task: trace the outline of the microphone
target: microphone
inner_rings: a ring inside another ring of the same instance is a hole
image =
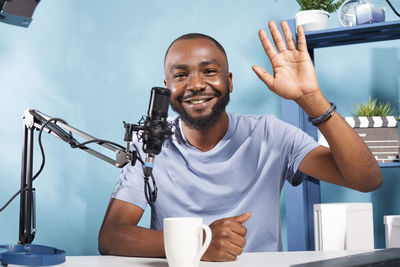
[[[161,151],[164,140],[168,139],[172,133],[167,121],[169,104],[170,100],[171,92],[169,89],[160,87],[153,87],[151,91],[151,95],[149,105],[148,112],[146,120],[144,124],[144,129],[142,134],[143,146],[143,150],[146,154],[146,159],[143,168],[145,178],[151,176],[154,165],[154,161],[155,155],[158,155]]]

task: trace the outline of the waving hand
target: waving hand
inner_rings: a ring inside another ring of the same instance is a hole
[[[269,24],[269,28],[278,51],[274,47],[264,30],[259,30],[259,36],[264,49],[273,67],[273,76],[267,72],[260,66],[253,66],[253,69],[260,79],[274,92],[283,98],[297,100],[302,97],[318,92],[319,88],[314,67],[307,50],[307,46],[304,31],[300,25],[298,28],[298,46],[296,47],[292,34],[286,21],[283,21],[281,24],[285,39],[284,41],[275,23],[272,20]]]
[[[319,124],[318,128],[328,141],[330,148],[318,147],[311,151],[301,162],[299,170],[311,176],[331,183],[366,192],[376,189],[382,184],[382,174],[375,159],[366,145],[358,135],[336,111],[330,118]],[[274,92],[284,98],[293,100],[312,118],[316,118],[328,111],[331,106],[319,88],[314,67],[308,53],[304,31],[300,25],[297,29],[298,33],[298,40],[297,49],[287,22],[281,22],[284,40],[274,22],[270,22],[269,26],[277,51],[269,40],[265,32],[260,29],[259,34],[261,42],[273,68],[273,76],[257,65],[252,67],[260,79]]]

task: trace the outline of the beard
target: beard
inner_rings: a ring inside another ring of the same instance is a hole
[[[217,103],[213,106],[210,114],[200,117],[194,117],[189,114],[183,107],[178,97],[178,101],[171,101],[171,106],[173,110],[179,114],[183,122],[189,127],[196,130],[203,130],[208,129],[213,126],[214,126],[217,121],[229,102],[230,98],[230,92],[228,86],[225,93],[222,97],[218,99]],[[217,97],[221,96],[221,92],[215,91],[216,98]],[[202,92],[199,92],[192,95],[193,96],[198,96],[202,95]]]

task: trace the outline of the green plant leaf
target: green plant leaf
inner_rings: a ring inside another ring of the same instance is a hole
[[[389,116],[393,114],[395,110],[391,107],[391,103],[388,101],[384,103],[381,102],[377,103],[377,99],[376,98],[372,100],[370,96],[367,102],[362,102],[359,104],[354,104],[353,116],[368,116],[366,117],[375,116]]]
[[[336,11],[342,4],[345,0],[341,0],[335,1],[337,0],[296,0],[297,2],[300,6],[300,11],[309,10],[324,10],[330,13],[332,13]]]

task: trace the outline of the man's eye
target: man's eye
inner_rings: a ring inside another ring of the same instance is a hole
[[[203,72],[208,75],[213,74],[217,73],[216,72],[216,70],[212,69],[208,69]]]
[[[186,76],[186,74],[184,73],[176,73],[178,74],[174,74],[173,77],[174,78],[182,78]]]

